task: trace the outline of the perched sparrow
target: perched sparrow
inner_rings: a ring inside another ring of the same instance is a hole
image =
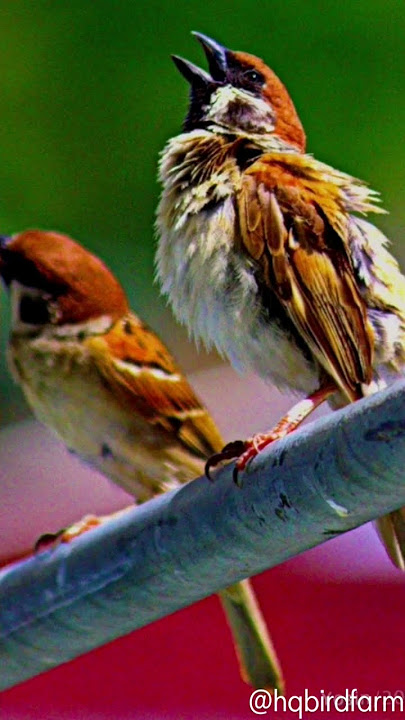
[[[377,228],[352,213],[382,212],[376,194],[360,181],[318,161],[305,153],[306,141],[303,127],[285,87],[262,60],[243,52],[232,52],[206,36],[196,33],[208,59],[209,73],[175,55],[174,62],[191,86],[190,105],[182,133],[168,142],[161,157],[160,174],[163,190],[157,217],[158,234],[157,275],[176,315],[194,337],[216,347],[239,370],[251,369],[280,388],[286,388],[307,395],[272,431],[243,443],[233,443],[207,464],[212,466],[220,459],[241,454],[236,463],[237,472],[267,444],[293,430],[315,407],[328,398],[333,407],[341,406],[373,392],[403,369],[405,357],[405,280],[395,260],[386,249],[387,240]],[[402,509],[380,520],[380,529],[392,560],[404,570],[405,546],[405,513]]]
[[[124,291],[113,275],[100,260],[68,237],[52,232],[30,230],[0,241],[0,275],[11,294],[12,320],[9,354],[11,368],[36,416],[62,439],[70,449],[119,485],[141,502],[202,474],[205,458],[222,447],[223,441],[212,419],[159,339],[130,311]],[[278,662],[250,582],[246,580],[222,591],[220,597],[232,630],[243,678],[254,686],[281,689],[283,684]]]

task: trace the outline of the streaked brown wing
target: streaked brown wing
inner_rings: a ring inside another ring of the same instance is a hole
[[[325,182],[321,192],[319,178],[303,177],[302,166],[294,176],[289,167],[282,166],[265,157],[253,164],[245,176],[239,199],[239,214],[242,242],[246,250],[261,266],[264,280],[279,299],[300,334],[319,363],[352,401],[361,395],[360,384],[371,382],[373,334],[366,315],[366,309],[357,286],[344,238],[336,229],[344,227],[344,217],[337,190],[333,185],[327,193],[329,183]]]
[[[101,375],[119,400],[131,411],[140,415],[154,426],[160,426],[162,430],[175,436],[177,440],[195,455],[204,459],[221,449],[224,444],[214,422],[173,360],[167,349],[154,333],[133,314],[129,314],[118,322],[107,334],[90,338],[86,342]]]

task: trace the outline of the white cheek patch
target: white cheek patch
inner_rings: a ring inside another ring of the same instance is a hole
[[[269,133],[273,131],[275,127],[275,114],[270,105],[262,99],[257,97],[247,91],[227,85],[228,86],[218,88],[211,98],[211,102],[206,111],[206,119],[221,127],[232,130],[236,133],[241,132],[253,132],[257,134]]]
[[[59,327],[52,327],[52,334],[57,338],[74,338],[80,336],[103,335],[113,326],[113,319],[108,315],[104,315],[79,323],[64,323]]]

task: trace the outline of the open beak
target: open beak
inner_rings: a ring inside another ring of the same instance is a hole
[[[199,85],[220,84],[225,82],[227,69],[227,54],[228,50],[217,42],[202,34],[197,32],[191,33],[196,37],[202,46],[208,61],[210,74],[200,68],[192,63],[174,54],[172,58],[178,69],[185,78],[192,86]]]

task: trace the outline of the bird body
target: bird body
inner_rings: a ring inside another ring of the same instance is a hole
[[[157,268],[163,292],[168,295],[177,318],[187,326],[191,335],[229,358],[238,371],[252,370],[281,389],[310,393],[318,386],[321,366],[331,373],[333,358],[325,357],[325,347],[314,347],[312,354],[297,328],[301,299],[289,276],[288,264],[294,259],[301,263],[301,278],[307,271],[309,290],[314,295],[313,275],[320,279],[316,300],[319,304],[333,292],[331,303],[341,306],[350,292],[350,315],[355,308],[360,316],[357,325],[346,332],[348,350],[334,374],[338,387],[343,385],[342,374],[349,350],[356,356],[363,350],[365,371],[362,385],[370,382],[371,354],[375,353],[377,360],[398,370],[404,361],[405,313],[405,281],[395,261],[384,248],[387,241],[375,227],[350,213],[355,212],[381,211],[375,200],[375,194],[359,181],[290,148],[284,153],[269,152],[242,171],[237,163],[241,142],[226,143],[220,134],[215,147],[209,132],[193,130],[170,141],[162,156],[160,176],[164,189],[158,215],[159,245],[157,256]],[[305,232],[312,224],[315,240],[303,247],[291,233],[277,258],[277,221],[283,228],[283,218],[288,212]],[[317,222],[322,233],[324,222],[311,201],[314,196],[323,216],[327,218],[333,232],[347,240],[346,257],[335,259],[338,253],[315,236]],[[350,286],[341,288],[337,271],[344,260],[348,265],[345,278]],[[277,293],[273,291],[269,277],[269,264],[278,281]],[[331,344],[339,331],[337,317],[327,340]],[[370,302],[369,313],[362,299],[360,281],[364,286],[363,294]],[[389,339],[381,328],[383,319],[389,326]],[[357,389],[344,386],[351,399]],[[350,275],[358,269],[358,281],[354,284]],[[271,226],[264,238],[263,225],[266,221]],[[292,304],[294,316],[287,306],[286,300]],[[226,162],[220,165],[227,150]],[[205,173],[203,184],[198,178]]]
[[[148,375],[156,376],[158,370],[110,355],[108,345],[124,326],[145,335],[146,331],[136,316],[129,312],[123,319],[99,332],[80,341],[74,336],[67,339],[51,331],[29,339],[14,333],[10,340],[9,356],[14,375],[24,391],[26,397],[39,420],[50,427],[68,447],[84,461],[110,478],[141,502],[200,475],[203,468],[202,440],[195,438],[196,456],[191,456],[189,451],[178,444],[169,429],[165,430],[163,417],[162,423],[152,424],[153,408],[142,396],[139,405],[129,389],[126,397],[125,387],[117,387],[117,395],[113,385],[114,381],[112,372],[120,373],[136,383],[148,386]],[[160,370],[162,384],[176,384],[179,373]],[[205,410],[194,407],[195,421],[204,420]],[[212,446],[218,446],[213,432]],[[143,415],[138,409],[143,404]]]
[[[239,372],[251,369],[281,387],[298,385],[297,390],[309,391],[317,382],[309,359],[303,357],[293,338],[279,331],[277,313],[267,319],[262,311],[258,287],[253,276],[253,264],[248,255],[240,252],[240,242],[235,242],[236,209],[234,199],[242,188],[242,174],[237,164],[235,143],[229,148],[226,166],[217,170],[214,159],[222,157],[225,141],[219,136],[214,156],[212,149],[213,143],[208,132],[193,131],[170,142],[162,158],[161,179],[165,187],[159,210],[158,223],[160,239],[157,257],[158,276],[161,280],[163,292],[169,295],[176,317],[187,326],[190,335],[210,348],[214,345],[222,355],[228,357]],[[195,155],[203,173],[206,157],[213,157],[212,171],[201,185],[198,181],[198,170],[194,172],[193,159]],[[195,181],[195,187],[190,176],[191,172]],[[271,368],[267,358],[272,357]],[[198,142],[198,155],[194,149]]]
[[[0,241],[0,274],[11,295],[12,321],[8,353],[11,369],[36,416],[55,433],[75,454],[126,490],[139,503],[191,480],[203,473],[205,459],[222,448],[223,440],[213,420],[160,340],[130,309],[122,287],[102,262],[71,239],[58,233],[30,230]],[[282,688],[283,683],[277,658],[250,583],[246,580],[222,591],[220,597],[232,631],[243,678],[255,687]]]
[[[359,180],[322,163],[306,153],[306,136],[288,92],[273,72],[257,57],[228,49],[201,34],[195,33],[207,56],[210,73],[176,56],[174,61],[191,86],[190,105],[182,133],[168,142],[162,153],[159,172],[163,190],[157,214],[158,248],[156,258],[157,276],[175,314],[196,340],[217,348],[239,371],[250,369],[277,386],[317,398],[287,424],[282,421],[283,433],[296,427],[314,406],[327,398],[334,408],[369,395],[402,370],[405,362],[405,280],[394,257],[386,249],[388,241],[376,227],[355,214],[382,213],[377,194]],[[256,441],[248,441],[249,453],[237,463],[240,470],[262,446],[280,436],[272,432]],[[395,561],[404,566],[405,548],[395,550]],[[401,532],[393,542],[397,546],[403,544]]]

